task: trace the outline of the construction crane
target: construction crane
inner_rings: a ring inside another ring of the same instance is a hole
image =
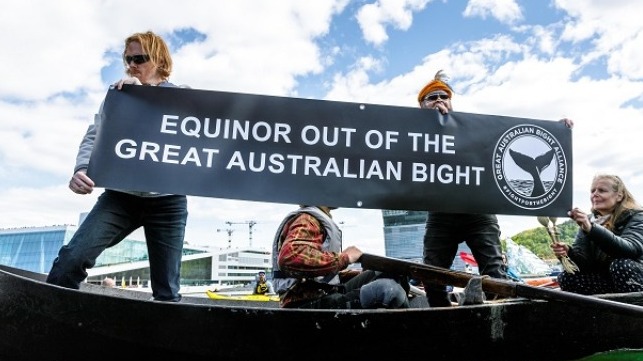
[[[228,225],[231,226],[237,224],[247,224],[249,228],[249,246],[252,247],[252,240],[253,228],[257,223],[256,221],[252,220],[251,221],[239,222],[229,222],[231,221],[224,222]]]
[[[217,232],[223,232],[223,231],[227,232],[228,236],[228,248],[231,248],[232,234],[234,231],[233,229],[229,228],[227,229],[217,229]],[[228,223],[230,222],[225,222]]]

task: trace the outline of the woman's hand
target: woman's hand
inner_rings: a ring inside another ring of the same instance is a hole
[[[568,212],[569,217],[574,220],[583,231],[584,232],[588,234],[592,227],[591,221],[590,223],[589,217],[586,213],[582,211],[578,208],[575,208]]]
[[[569,249],[569,245],[560,242],[556,242],[551,244],[550,243],[550,247],[557,258],[566,257],[568,253]]]
[[[69,187],[74,193],[81,194],[89,194],[93,191],[95,184],[86,174],[86,169],[81,169],[74,174],[71,179],[69,183]]]
[[[559,121],[562,122],[569,128],[572,129],[574,125],[574,121],[568,118],[564,118]]]
[[[127,77],[120,80],[113,85],[115,87],[119,90],[121,90],[123,85],[126,84],[142,85],[141,81],[138,78],[134,77]]]

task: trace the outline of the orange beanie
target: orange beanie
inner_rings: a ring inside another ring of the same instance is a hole
[[[424,87],[418,94],[418,103],[421,103],[426,95],[432,92],[440,90],[445,91],[451,98],[453,95],[453,91],[451,87],[447,83],[448,78],[446,74],[445,75],[441,69],[435,75],[433,79],[427,84]]]

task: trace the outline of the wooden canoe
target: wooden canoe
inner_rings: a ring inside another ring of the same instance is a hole
[[[85,284],[78,291],[43,283],[44,275],[0,265],[0,360],[77,360],[108,355],[147,359],[159,358],[184,359],[203,357],[210,359],[245,360],[258,357],[279,360],[328,360],[329,350],[343,360],[381,359],[386,354],[398,359],[421,357],[436,361],[461,359],[507,361],[570,360],[605,351],[626,348],[643,349],[643,318],[611,312],[585,305],[519,298],[479,305],[429,309],[419,296],[412,299],[413,308],[400,310],[295,310],[262,305],[276,303],[215,300],[207,298],[186,297],[179,303],[154,302],[147,293]],[[643,304],[643,293],[603,296],[612,300],[639,305]]]

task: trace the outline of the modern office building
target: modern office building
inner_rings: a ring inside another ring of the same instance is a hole
[[[386,256],[396,258],[420,262],[422,262],[423,244],[423,240],[427,211],[389,210],[382,210],[384,230],[384,239]]]
[[[388,257],[403,259],[422,263],[423,253],[423,240],[425,232],[425,225],[428,212],[424,211],[392,210],[382,210],[384,229],[385,252]],[[469,247],[463,242],[459,246],[452,268],[458,270],[465,270],[465,263],[459,256],[460,252],[471,253]]]
[[[270,250],[250,247],[234,249],[212,249],[204,247],[196,247],[184,244],[181,273],[181,283],[185,285],[208,285],[212,284],[243,285],[253,282],[259,270],[271,271]],[[75,225],[60,225],[56,226],[0,229],[0,264],[41,273],[48,272],[61,246],[67,244],[77,229]],[[88,270],[87,282],[100,283],[103,278],[108,276],[127,286],[138,285],[147,286],[149,278],[149,264],[146,243],[140,240],[126,239],[114,247],[108,249],[98,257],[95,267]]]

